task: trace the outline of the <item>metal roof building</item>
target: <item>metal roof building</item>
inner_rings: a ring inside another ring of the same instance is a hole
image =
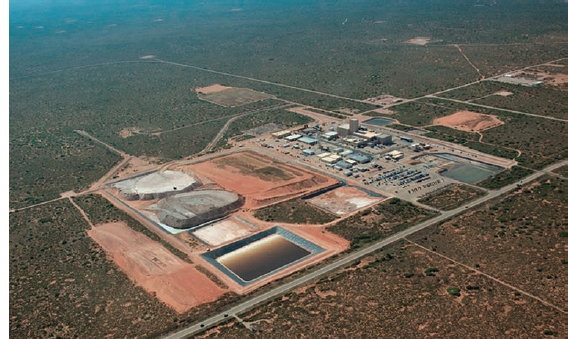
[[[310,156],[315,155],[315,151],[313,150],[308,149],[304,149],[303,152],[306,155]]]
[[[301,136],[303,135],[295,134],[293,135],[292,135],[285,137],[286,140],[291,141],[295,141],[303,137]]]
[[[303,137],[299,139],[298,140],[298,141],[306,144],[313,145],[317,144],[318,141],[319,140],[308,137]]]
[[[340,168],[344,169],[348,169],[352,168],[352,165],[344,161],[338,161],[335,165]]]
[[[361,164],[369,163],[371,160],[371,158],[367,156],[359,154],[352,154],[347,157],[347,158],[355,161]]]

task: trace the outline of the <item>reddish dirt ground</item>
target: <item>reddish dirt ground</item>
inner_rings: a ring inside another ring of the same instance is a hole
[[[256,208],[268,205],[291,197],[321,189],[336,183],[333,179],[302,169],[289,165],[277,162],[265,157],[249,152],[243,152],[224,156],[208,161],[189,166],[189,171],[205,177],[230,191],[234,191],[246,197],[245,208]]]
[[[498,117],[490,115],[466,111],[460,111],[451,115],[435,119],[432,125],[440,125],[468,132],[472,131],[476,132],[485,130],[504,124]]]
[[[106,251],[111,255],[113,261],[137,284],[179,313],[185,312],[197,305],[216,300],[225,292],[203,274],[197,270],[191,265],[174,255],[158,243],[131,229],[124,223],[110,223],[97,226],[88,231],[89,236],[95,240]]]

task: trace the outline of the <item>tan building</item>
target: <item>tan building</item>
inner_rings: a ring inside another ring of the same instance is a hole
[[[337,133],[338,133],[340,137],[347,137],[350,133],[350,126],[347,124],[342,124],[344,125],[339,125],[337,128]]]
[[[291,131],[287,130],[285,130],[281,131],[275,132],[271,134],[273,138],[281,139],[286,137],[290,135],[291,135]]]

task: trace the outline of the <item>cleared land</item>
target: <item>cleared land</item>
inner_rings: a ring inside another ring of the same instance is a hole
[[[158,243],[141,234],[134,231],[123,223],[110,223],[97,226],[88,231],[89,236],[95,240],[105,251],[110,253],[113,261],[138,285],[143,287],[146,291],[171,307],[178,313],[183,313],[196,306],[203,303],[214,301],[225,292],[203,274],[189,264],[179,259]]]
[[[270,204],[288,198],[320,189],[334,184],[335,180],[304,169],[281,163],[267,157],[252,152],[241,152],[216,158],[212,160],[188,166],[189,171],[208,178],[228,191],[235,191],[246,198],[245,208],[258,207]]]
[[[352,213],[384,199],[384,198],[371,197],[370,195],[354,187],[339,187],[329,192],[307,200],[310,203],[320,208],[328,211],[338,216]]]
[[[225,107],[233,107],[240,106],[275,97],[269,94],[259,92],[246,88],[236,88],[217,85],[218,86],[211,86],[204,88],[196,89],[199,99],[203,100]]]
[[[430,37],[416,37],[403,42],[406,43],[418,45],[422,45],[421,46],[425,45],[429,43],[431,39]]]
[[[437,118],[433,120],[433,125],[440,125],[456,129],[458,130],[476,132],[485,130],[504,124],[499,118],[495,116],[466,111],[460,111],[448,116],[445,116],[441,118]]]
[[[485,195],[485,192],[481,190],[467,185],[456,184],[441,190],[417,201],[441,210],[451,210],[460,206],[469,201],[474,200],[481,196]]]
[[[249,226],[244,224],[232,218],[226,219],[198,229],[192,232],[193,235],[203,241],[212,246],[217,246],[232,241],[250,234],[254,230]]]
[[[567,244],[566,237],[567,231],[565,222],[567,197],[565,193],[568,186],[565,180],[550,177],[539,180],[481,208],[434,227],[422,231],[409,237],[422,246],[459,261],[471,267],[477,267],[483,272],[534,295],[560,308],[564,308],[567,302],[565,288],[568,281],[567,276],[563,273],[566,260],[565,248]]]
[[[300,199],[293,199],[275,205],[269,206],[259,210],[254,213],[255,218],[265,221],[302,224],[325,224],[338,218],[336,216],[310,204],[304,200]]]
[[[356,248],[362,245],[375,242],[378,240],[400,231],[420,222],[438,215],[436,212],[418,207],[409,202],[401,200],[397,198],[393,198],[362,211],[348,218],[342,220],[327,228],[328,231],[335,233],[350,241],[352,248]]]
[[[413,245],[400,242],[382,251],[366,257],[357,263],[330,276],[295,290],[264,305],[258,307],[240,316],[249,326],[253,326],[263,338],[281,338],[283,333],[290,338],[301,337],[309,333],[309,337],[359,337],[364,333],[379,338],[421,338],[426,337],[461,338],[470,337],[472,333],[484,338],[541,338],[547,329],[562,337],[566,330],[563,314],[524,295],[515,295],[514,290],[475,272],[462,267]],[[231,320],[196,337],[200,338],[252,338],[253,334],[240,323]],[[458,291],[456,296],[448,293]]]

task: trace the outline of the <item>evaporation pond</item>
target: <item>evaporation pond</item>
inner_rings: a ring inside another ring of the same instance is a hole
[[[297,245],[278,234],[272,234],[219,257],[215,260],[240,277],[243,281],[250,281],[278,269],[283,266],[287,265],[307,256],[312,253]]]
[[[364,122],[364,123],[374,125],[381,126],[391,124],[395,121],[393,119],[385,118],[373,118],[365,121]]]

